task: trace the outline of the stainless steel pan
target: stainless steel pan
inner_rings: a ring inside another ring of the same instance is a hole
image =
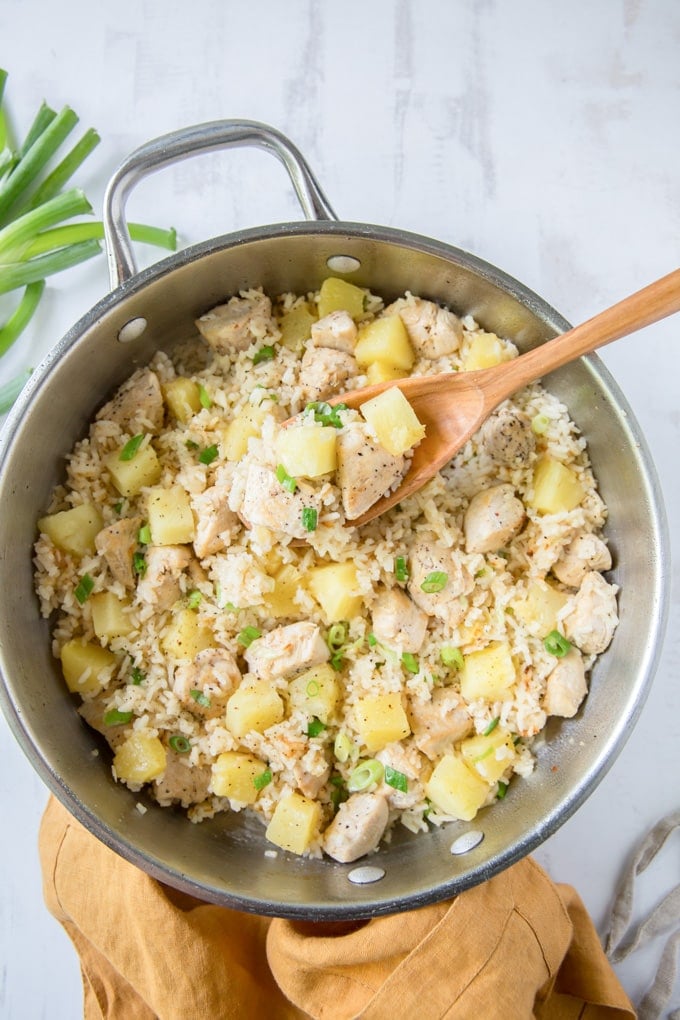
[[[226,121],[204,125],[161,138],[132,154],[108,185],[104,213],[113,290],[70,330],[35,373],[5,427],[0,454],[0,701],[13,732],[47,786],[90,831],[120,854],[160,880],[213,902],[257,913],[321,920],[391,913],[446,898],[488,878],[537,847],[570,816],[598,784],[618,754],[641,709],[656,665],[666,614],[668,545],[662,501],[648,449],[625,399],[598,358],[591,356],[552,374],[547,384],[566,404],[588,440],[592,463],[610,513],[607,530],[615,562],[612,579],[620,586],[620,624],[610,648],[597,662],[588,697],[577,718],[548,724],[533,776],[513,783],[508,797],[470,823],[459,823],[415,837],[398,827],[391,842],[366,862],[383,876],[368,884],[356,883],[355,866],[297,858],[284,852],[268,857],[261,823],[232,813],[192,826],[181,812],[152,806],[142,815],[135,807],[139,798],[111,780],[109,755],[100,750],[99,738],[79,719],[51,652],[48,624],[40,618],[33,586],[31,555],[36,521],[63,472],[63,459],[116,386],[160,347],[167,350],[193,332],[194,318],[242,288],[262,285],[270,293],[314,290],[331,271],[393,299],[407,289],[474,315],[486,328],[529,348],[568,328],[568,323],[541,299],[505,273],[457,248],[401,230],[338,221],[300,153],[279,133],[261,124]],[[235,145],[258,145],[277,155],[288,171],[308,220],[227,234],[188,248],[137,274],[124,216],[127,193],[141,177],[187,155]],[[468,853],[452,854],[454,840],[473,829],[484,837]]]

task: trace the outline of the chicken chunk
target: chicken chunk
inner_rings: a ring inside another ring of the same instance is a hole
[[[150,792],[163,807],[175,803],[180,803],[182,807],[187,808],[194,804],[200,803],[208,798],[211,770],[209,766],[190,765],[187,755],[180,755],[167,746],[166,751],[166,767],[164,773],[151,785]]]
[[[569,609],[562,621],[566,637],[582,651],[587,654],[601,654],[609,645],[618,622],[616,599],[617,587],[608,583],[598,572],[592,571],[587,573],[578,591],[570,600]]]
[[[206,648],[199,652],[192,661],[180,664],[175,671],[172,683],[173,690],[182,704],[193,713],[204,718],[215,718],[223,714],[229,697],[235,688],[240,684],[242,677],[235,659],[228,650],[221,648]]]
[[[109,708],[112,691],[110,687],[107,691],[86,700],[79,706],[78,711],[81,716],[90,727],[103,735],[111,748],[115,751],[127,739],[126,725],[107,725],[104,721],[104,717]]]
[[[434,359],[450,354],[459,348],[463,330],[461,322],[454,313],[432,302],[418,298],[398,300],[386,310],[386,314],[398,313],[403,321],[414,349],[419,356],[430,359]]]
[[[521,529],[525,519],[525,508],[520,499],[516,497],[513,486],[504,483],[480,491],[471,499],[464,518],[464,528],[466,540],[466,552],[471,553],[485,553],[497,551],[505,546]]]
[[[148,368],[141,368],[135,372],[119,389],[111,400],[100,409],[96,416],[97,420],[104,420],[116,422],[124,431],[133,435],[143,432],[158,433],[163,426],[164,416],[164,403],[159,380],[155,372]]]
[[[337,453],[337,469],[336,480],[341,492],[343,507],[347,520],[354,520],[366,511],[382,496],[401,480],[405,466],[404,456],[394,456],[373,440],[367,426],[360,424],[352,424],[338,434],[336,447]]]
[[[311,326],[311,341],[314,346],[340,351],[350,354],[354,352],[357,336],[357,327],[348,312],[339,310],[331,313],[318,321]]]
[[[308,402],[322,400],[332,395],[344,387],[348,379],[358,374],[358,367],[354,356],[343,351],[324,347],[308,346],[301,361],[299,382],[304,400]]]
[[[276,628],[263,636],[253,641],[244,653],[250,671],[260,679],[268,680],[289,675],[328,661],[330,657],[330,652],[318,626],[310,622],[304,621]]]
[[[238,516],[228,507],[228,492],[223,486],[215,485],[192,497],[192,506],[195,516],[195,534],[193,544],[196,556],[200,559],[221,551],[228,545],[238,528]]]
[[[145,556],[146,570],[137,587],[138,597],[143,601],[155,606],[160,612],[168,608],[181,596],[180,576],[189,565],[192,558],[190,550],[186,546],[178,545],[156,546],[151,545],[147,547]]]
[[[423,764],[421,756],[417,748],[411,744],[404,745],[400,740],[389,744],[378,752],[375,757],[387,769],[388,767],[406,777],[406,789],[402,790],[386,782],[382,792],[392,807],[398,810],[407,810],[421,804],[425,796],[422,784],[420,780],[423,770]]]
[[[441,687],[434,690],[430,701],[412,700],[410,707],[411,724],[416,747],[431,760],[436,760],[454,744],[468,736],[474,730],[474,724],[465,702],[457,691],[448,687]]]
[[[418,608],[410,598],[399,587],[381,592],[372,610],[372,618],[373,632],[379,641],[403,651],[415,653],[419,651],[425,638],[428,624],[428,615]]]
[[[387,802],[383,796],[373,793],[360,793],[351,795],[348,800],[341,804],[337,814],[324,833],[323,846],[326,853],[340,863],[349,863],[369,853],[377,847],[387,825],[389,813]]]
[[[272,470],[256,463],[251,463],[248,468],[242,501],[238,511],[240,517],[247,527],[262,526],[274,531],[279,531],[299,539],[309,539],[309,534],[302,522],[302,513],[305,508],[314,508],[319,516],[322,509],[321,497],[314,488],[304,483],[298,482],[296,490],[293,494],[283,487]]]
[[[408,591],[413,601],[426,615],[436,617],[449,626],[457,626],[465,612],[465,605],[460,599],[473,590],[474,580],[466,566],[461,562],[456,553],[439,545],[434,538],[430,540],[420,538],[411,549]],[[437,591],[427,591],[431,587],[432,573],[437,575],[437,582],[443,582],[443,586],[436,585]]]
[[[546,682],[546,688],[542,705],[544,712],[548,715],[570,718],[574,716],[587,692],[587,687],[584,662],[580,652],[576,648],[572,648],[564,657],[559,660],[549,675]]]
[[[142,520],[139,516],[122,519],[101,530],[95,537],[95,546],[98,554],[104,559],[113,578],[128,589],[133,589],[135,585],[135,575],[133,569],[133,555],[137,547],[139,530],[142,525]]]
[[[326,764],[322,772],[318,773],[312,772],[307,770],[302,763],[298,762],[293,766],[293,773],[298,789],[307,797],[314,801],[330,776],[330,767]]]
[[[577,536],[566,548],[559,559],[552,567],[552,571],[559,581],[572,587],[578,587],[588,572],[609,570],[613,564],[610,552],[603,540],[594,534],[590,533]]]
[[[273,325],[270,300],[264,293],[247,297],[233,296],[226,304],[218,305],[196,320],[196,326],[203,337],[216,353],[223,354],[247,349],[254,341],[263,339]]]
[[[484,448],[495,461],[510,465],[526,462],[535,449],[535,439],[529,419],[506,406],[489,417],[480,430],[479,437]]]

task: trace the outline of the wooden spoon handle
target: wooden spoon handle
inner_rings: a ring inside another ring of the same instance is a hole
[[[494,386],[494,399],[500,401],[529,383],[585,354],[664,318],[680,310],[680,268],[672,272],[574,328],[505,364]]]

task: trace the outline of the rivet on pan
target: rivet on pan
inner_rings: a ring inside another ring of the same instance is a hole
[[[361,264],[360,260],[352,256],[344,255],[335,255],[328,258],[326,264],[332,271],[346,274],[354,272],[360,268]]]
[[[480,844],[484,837],[484,833],[478,830],[470,830],[456,839],[452,844],[450,848],[450,852],[455,855],[460,855],[468,852]]]
[[[146,329],[148,324],[146,319],[142,317],[137,317],[128,321],[120,330],[118,334],[118,340],[122,343],[128,343],[137,339],[143,334]]]
[[[355,884],[369,884],[381,880],[385,875],[384,869],[374,866],[361,866],[354,869],[348,873],[348,880]]]

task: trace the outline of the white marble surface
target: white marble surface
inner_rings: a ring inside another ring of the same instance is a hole
[[[262,119],[287,133],[306,154],[341,218],[399,226],[451,242],[495,263],[542,295],[574,322],[679,265],[680,189],[678,126],[680,115],[680,7],[675,0],[513,0],[353,0],[327,5],[320,0],[193,0],[120,0],[115,4],[2,0],[0,12],[1,61],[9,72],[8,97],[15,120],[24,130],[42,97],[57,107],[68,103],[101,132],[104,141],[78,177],[97,209],[105,181],[119,160],[139,143],[173,128],[220,117]],[[577,887],[599,925],[622,867],[638,838],[663,814],[678,807],[680,610],[676,569],[669,626],[656,681],[638,725],[616,763],[591,798],[536,855],[554,877]],[[42,906],[35,834],[47,794],[4,725],[0,723],[0,799],[6,821],[0,847],[0,1016],[60,1019],[80,1016],[81,996],[76,959],[65,936]],[[261,153],[237,152],[184,165],[142,187],[131,204],[131,216],[178,226],[184,244],[234,228],[298,218],[298,209],[278,166]],[[680,384],[680,317],[607,349],[603,356],[627,396],[654,453],[675,546],[680,525]],[[51,283],[39,315],[17,349],[0,362],[0,382],[39,357],[108,288],[104,258]],[[639,908],[648,908],[680,877],[676,841],[642,885]],[[651,977],[660,947],[657,943],[639,959],[618,967],[626,989],[637,999]]]

